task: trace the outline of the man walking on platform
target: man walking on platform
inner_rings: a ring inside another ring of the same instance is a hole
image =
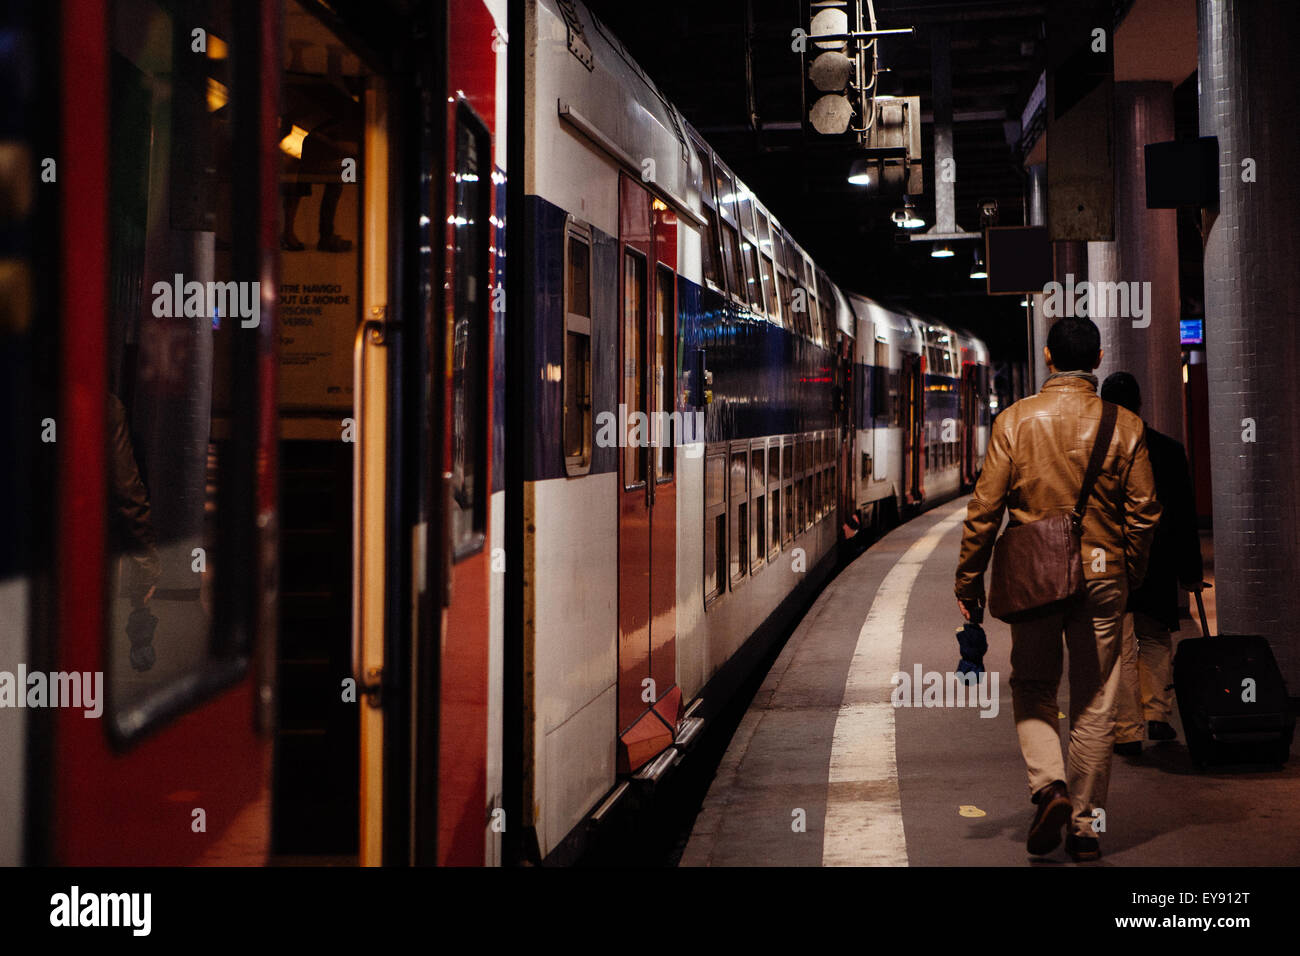
[[[1091,373],[1101,363],[1100,332],[1087,318],[1063,318],[1052,327],[1043,353],[1051,373],[1039,393],[1011,405],[994,422],[982,471],[969,504],[954,587],[963,617],[983,615],[984,575],[1006,510],[1014,524],[1023,525],[1074,511],[1092,458],[1097,457],[1096,476],[1083,508],[1081,524],[1083,594],[1012,623],[1011,678],[1014,715],[1035,811],[1026,846],[1032,855],[1044,855],[1060,844],[1062,827],[1070,825],[1065,848],[1077,862],[1100,858],[1094,811],[1105,809],[1114,737],[1122,625],[1128,591],[1143,581],[1154,529],[1160,515],[1140,419],[1129,411],[1105,404],[1096,394],[1097,380]],[[1057,696],[1063,664],[1063,644],[1069,647],[1070,733],[1067,768],[1061,749]],[[1099,433],[1105,444],[1092,455]]]

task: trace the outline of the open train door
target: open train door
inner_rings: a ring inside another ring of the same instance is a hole
[[[853,356],[854,340],[840,334],[835,364],[833,395],[836,435],[836,448],[837,502],[839,519],[842,523],[855,514],[855,483],[857,473],[853,467],[853,448],[858,430],[857,417],[860,409],[857,397],[860,386],[855,383]],[[846,537],[856,532],[856,525],[852,529],[845,527]]]
[[[924,446],[924,360],[922,355],[904,352],[902,356],[901,387],[903,406],[903,462],[904,502],[910,505],[918,505],[924,500],[922,459]]]
[[[680,714],[682,696],[675,679],[676,496],[675,447],[680,419],[667,417],[676,407],[676,216],[637,182],[625,176],[620,178],[620,279],[621,419],[619,485],[619,640],[618,644],[617,763],[619,772],[633,772],[672,744]]]
[[[28,774],[24,859],[34,864],[103,865],[256,864],[266,862],[274,676],[266,665],[275,627],[276,461],[274,439],[275,228],[277,209],[275,142],[278,100],[278,3],[193,4],[180,16],[163,5],[138,6],[125,16],[117,4],[63,0],[43,29],[59,59],[60,80],[39,83],[60,90],[57,200],[58,227],[43,234],[47,263],[59,263],[57,322],[31,324],[57,340],[56,382],[39,384],[57,394],[41,459],[53,503],[38,510],[54,518],[52,566],[43,569],[26,668],[76,678],[80,705],[25,711],[26,763],[5,765],[6,774]],[[189,56],[192,32],[222,39],[227,56]],[[0,718],[0,753],[14,754],[4,743],[14,710]],[[234,291],[240,305],[211,292],[219,284]]]

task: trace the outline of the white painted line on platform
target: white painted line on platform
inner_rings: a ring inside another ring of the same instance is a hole
[[[908,865],[897,773],[895,725],[895,709],[890,702],[892,675],[898,672],[909,596],[921,568],[945,535],[964,520],[967,509],[963,500],[904,553],[880,584],[861,629],[846,679],[844,693],[835,724],[830,759],[823,850],[823,866]]]

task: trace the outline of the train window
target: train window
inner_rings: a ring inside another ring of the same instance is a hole
[[[108,439],[106,696],[112,732],[123,741],[176,714],[210,690],[213,674],[239,672],[247,644],[235,645],[234,628],[213,626],[235,600],[238,579],[259,556],[230,550],[230,530],[253,517],[230,510],[240,497],[224,493],[241,478],[252,482],[232,437],[249,426],[252,402],[235,379],[236,353],[246,360],[259,334],[243,322],[262,314],[260,287],[236,272],[233,209],[239,172],[231,134],[236,84],[234,59],[175,55],[196,28],[230,40],[229,3],[196,4],[182,18],[157,5],[142,6],[137,15],[108,17],[113,27],[109,43],[109,308],[106,316],[108,394],[83,397],[105,409]]]
[[[701,214],[704,221],[700,228],[701,254],[702,271],[706,284],[718,291],[725,291],[725,284],[722,275],[723,266],[714,188],[715,182],[709,150],[703,143],[692,137],[692,142],[701,162],[702,176],[700,193],[702,202]]]
[[[680,437],[674,430],[680,426],[674,416],[676,392],[676,374],[674,344],[675,293],[673,272],[662,265],[656,269],[654,347],[655,351],[654,380],[651,384],[655,394],[650,401],[663,416],[651,418],[654,430],[655,477],[660,482],[671,481],[674,473],[674,448]]]
[[[888,371],[890,406],[890,415],[889,419],[891,427],[900,427],[902,422],[902,407],[903,399],[901,393],[901,370],[892,368]]]
[[[720,244],[719,229],[715,210],[706,204],[700,208],[704,224],[700,227],[701,235],[701,260],[703,276],[708,286],[718,291],[725,291],[725,285],[722,274],[723,255]]]
[[[795,439],[787,437],[783,440],[782,471],[784,508],[783,543],[789,544],[793,539],[796,525],[795,483],[793,479],[794,475],[794,463],[796,444]]]
[[[749,564],[749,512],[748,507],[749,470],[747,449],[742,447],[730,453],[728,498],[729,504],[730,579],[733,587],[742,582],[748,572]]]
[[[760,260],[754,216],[754,198],[748,189],[737,186],[737,217],[741,229],[740,244],[746,272],[746,282],[743,296],[752,312],[762,314],[765,308],[765,296],[761,280]]]
[[[705,497],[704,520],[704,589],[706,604],[718,597],[725,585],[727,561],[726,504],[726,476],[727,458],[723,451],[711,452],[706,457]]]
[[[714,165],[714,182],[716,202],[721,215],[726,219],[734,223],[735,219],[734,208],[734,198],[732,181],[728,173],[719,165]]]
[[[740,242],[746,273],[744,298],[751,311],[760,314],[764,312],[764,300],[765,296],[761,282],[761,274],[756,243],[747,235],[742,235]]]
[[[792,330],[796,327],[796,318],[791,310],[793,289],[793,284],[789,276],[780,271],[778,278],[780,288],[781,308],[783,315],[783,323],[786,328]]]
[[[777,287],[777,278],[773,260],[775,253],[768,217],[763,211],[758,210],[758,238],[762,276],[763,291],[767,301],[767,310],[770,317],[777,323],[782,322],[779,302],[780,293]]]
[[[769,501],[768,508],[770,518],[769,551],[769,559],[775,558],[781,549],[782,492],[781,487],[781,455],[782,442],[780,438],[771,438],[769,444],[767,459],[767,484]]]
[[[627,410],[627,432],[622,438],[624,445],[624,486],[629,489],[644,482],[647,476],[647,453],[646,436],[639,434],[639,424],[636,420],[647,411],[647,384],[645,380],[646,332],[646,258],[634,249],[626,248],[624,254],[623,319],[623,401]]]
[[[813,437],[814,461],[814,482],[815,520],[819,520],[823,517],[825,508],[825,461],[823,436],[819,435]]]
[[[591,249],[589,232],[572,223],[567,234],[566,251],[565,314],[565,342],[563,376],[564,385],[563,426],[566,472],[570,475],[585,475],[590,471],[592,418],[591,309]]]
[[[733,299],[742,304],[746,301],[746,285],[737,230],[732,224],[720,220],[719,225],[722,241],[722,263]]]
[[[837,318],[837,301],[834,294],[834,289],[825,273],[819,271],[817,275],[819,301],[821,305],[822,329],[822,340],[826,347],[832,347],[835,340],[835,333],[838,327]]]
[[[871,392],[871,419],[876,420],[887,418],[890,412],[889,375],[888,366],[888,344],[877,341],[874,345],[874,364],[870,370]]]
[[[452,529],[456,560],[481,549],[486,525],[486,458],[489,423],[487,416],[489,380],[487,331],[490,323],[488,290],[491,284],[488,247],[491,239],[490,138],[485,126],[464,104],[458,108],[455,136],[454,204],[456,229],[452,254],[454,319],[452,359]]]
[[[821,324],[820,311],[820,304],[816,299],[817,291],[811,260],[806,257],[801,257],[803,265],[802,273],[803,277],[802,283],[806,293],[808,313],[805,322],[804,334],[815,341],[818,339],[818,330]]]
[[[794,440],[795,452],[795,478],[794,482],[796,515],[795,528],[796,535],[801,533],[807,526],[808,497],[806,480],[807,466],[807,443],[803,436],[797,436]]]
[[[767,551],[767,530],[768,526],[766,504],[766,448],[760,439],[751,449],[751,495],[753,520],[751,524],[750,540],[752,545],[751,568],[756,569],[763,564]]]
[[[811,527],[814,522],[814,502],[813,455],[814,449],[812,436],[804,435],[801,442],[803,449],[803,463],[805,471],[803,483],[804,487],[801,496],[801,503],[805,503],[803,528],[806,530]]]

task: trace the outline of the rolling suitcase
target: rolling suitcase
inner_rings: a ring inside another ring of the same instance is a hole
[[[1214,764],[1248,763],[1283,764],[1288,759],[1296,721],[1289,709],[1286,687],[1268,642],[1261,636],[1221,636],[1183,639],[1178,645],[1173,670],[1177,701],[1190,757],[1198,767]],[[1204,635],[1210,634],[1201,593],[1194,591]]]

